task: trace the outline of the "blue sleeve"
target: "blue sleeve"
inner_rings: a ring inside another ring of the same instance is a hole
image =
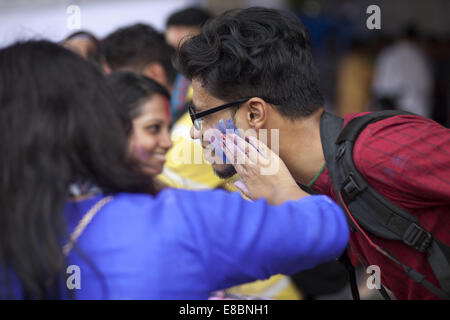
[[[206,277],[212,291],[259,279],[264,279],[278,273],[290,274],[310,268],[338,257],[346,247],[349,236],[349,231],[344,213],[329,197],[321,195],[308,196],[296,201],[290,201],[278,206],[271,206],[263,199],[252,202],[245,200],[236,192],[231,194],[223,191],[214,191],[196,192],[182,191],[177,194],[184,194],[178,203],[186,213],[185,217],[191,230],[206,271]]]

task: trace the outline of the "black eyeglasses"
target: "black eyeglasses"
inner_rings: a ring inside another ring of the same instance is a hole
[[[193,109],[192,105],[189,105],[188,110],[195,129],[197,130],[201,130],[201,118],[211,114],[239,104],[241,104],[251,99],[252,98],[243,98],[238,100],[221,105],[201,112],[195,113]]]

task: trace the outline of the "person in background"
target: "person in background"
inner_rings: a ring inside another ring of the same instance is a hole
[[[450,127],[450,49],[450,39],[438,38],[431,35],[423,38],[423,46],[431,63],[434,77],[433,81],[434,85],[433,96],[433,106],[432,119],[446,127]]]
[[[0,195],[0,297],[14,299],[206,299],[212,291],[281,273],[289,274],[300,269],[307,269],[340,255],[347,244],[349,232],[344,212],[328,196],[311,196],[298,189],[294,181],[286,179],[287,170],[284,165],[272,178],[282,192],[270,193],[267,198],[252,202],[246,201],[239,195],[216,190],[199,192],[171,189],[156,193],[150,179],[140,171],[140,165],[129,157],[129,143],[121,116],[114,105],[118,103],[100,71],[74,53],[48,41],[30,41],[15,44],[0,50],[0,169],[2,173]],[[74,195],[71,187],[79,184],[91,186]],[[70,282],[74,265],[79,269],[78,281]]]
[[[165,42],[164,35],[156,30],[151,26],[139,23],[121,28],[106,36],[101,45],[102,51],[108,64],[113,72],[118,71],[130,71],[144,75],[156,81],[166,88],[171,93],[173,89],[175,78],[177,73],[172,64],[172,60],[175,50]]]
[[[213,16],[206,10],[199,7],[190,7],[172,13],[167,19],[166,23],[165,36],[166,42],[172,46],[176,51],[184,39],[199,33],[203,24]],[[171,115],[174,123],[187,111],[186,104],[190,99],[192,95],[192,89],[189,80],[185,78],[182,74],[178,74],[175,80],[174,88],[171,101]]]
[[[129,138],[129,148],[132,155],[140,161],[140,167],[143,172],[151,176],[155,176],[161,173],[166,159],[166,154],[172,145],[169,129],[170,125],[169,104],[170,96],[166,89],[155,81],[145,76],[130,72],[117,72],[107,77],[107,84],[111,87],[120,103],[113,105],[119,107],[118,113],[122,113],[126,124],[131,123],[131,127],[126,128]]]
[[[431,99],[432,95],[433,78],[432,71],[430,64],[417,42],[418,38],[418,33],[415,27],[411,25],[407,27],[400,38],[393,44],[382,51],[376,62],[374,72],[372,88],[374,99],[378,109],[398,109],[408,111],[426,117],[431,117],[432,113],[432,103]]]
[[[177,11],[173,13],[168,17],[166,22],[165,37],[168,44],[177,49],[182,42],[184,38],[195,35],[199,33],[202,25],[209,19],[213,16],[205,9],[198,7],[189,7],[184,9]]]
[[[90,32],[86,31],[78,31],[71,34],[64,39],[61,43],[61,45],[70,50],[78,54],[82,57],[95,65],[101,69],[104,73],[109,74],[111,71],[102,53],[100,48],[101,42],[95,35]]]

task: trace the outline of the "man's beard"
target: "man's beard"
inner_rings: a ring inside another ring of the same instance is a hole
[[[219,177],[223,179],[225,179],[229,178],[233,176],[237,173],[233,165],[226,165],[224,169],[219,171],[213,168],[214,173]]]

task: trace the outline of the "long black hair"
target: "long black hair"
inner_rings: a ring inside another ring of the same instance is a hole
[[[46,41],[28,41],[14,44],[0,51],[0,293],[6,287],[10,288],[10,275],[18,278],[25,297],[36,299],[58,297],[59,291],[57,282],[65,273],[65,258],[62,252],[62,245],[68,240],[63,217],[63,207],[67,198],[69,185],[75,181],[86,180],[94,183],[106,193],[125,192],[154,192],[152,180],[140,173],[128,155],[127,138],[123,125],[123,121],[112,105],[116,103],[103,75],[91,65],[80,57],[56,44]]]

